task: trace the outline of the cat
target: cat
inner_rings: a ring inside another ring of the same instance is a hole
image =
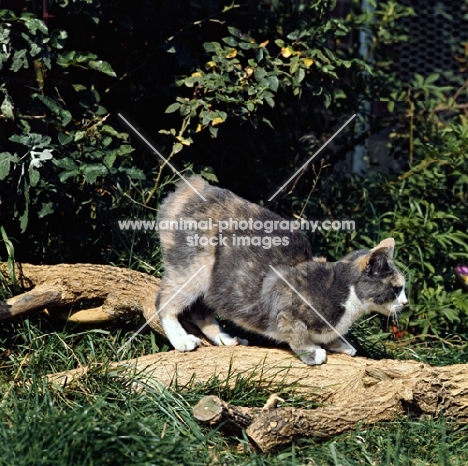
[[[358,250],[333,263],[312,256],[309,244],[303,233],[291,228],[284,228],[284,219],[267,209],[247,201],[227,190],[212,186],[199,177],[187,178],[192,188],[182,181],[175,191],[169,195],[160,207],[157,219],[165,271],[156,300],[156,305],[162,326],[171,344],[179,351],[192,351],[200,344],[200,339],[186,332],[179,321],[179,316],[199,299],[203,300],[205,307],[192,306],[190,317],[204,335],[216,345],[249,344],[246,340],[231,336],[222,329],[216,319],[215,313],[241,327],[279,342],[287,343],[303,362],[310,365],[323,364],[326,360],[326,350],[354,355],[357,351],[342,337],[354,322],[367,312],[376,311],[386,316],[395,316],[407,303],[405,292],[405,278],[393,262],[394,238],[388,238],[370,250]]]

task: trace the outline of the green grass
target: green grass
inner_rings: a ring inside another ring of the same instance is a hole
[[[123,328],[89,329],[54,323],[43,317],[37,316],[2,324],[0,332],[0,443],[0,465],[74,465],[78,464],[147,465],[212,465],[463,465],[468,463],[468,449],[465,429],[440,419],[413,420],[404,418],[397,422],[358,427],[353,431],[326,442],[301,439],[277,452],[265,454],[252,450],[245,438],[227,438],[216,431],[199,425],[192,417],[191,407],[205,394],[216,394],[235,405],[262,406],[271,392],[280,394],[287,406],[314,408],[314,403],[294,394],[294,387],[267,381],[261,386],[248,378],[233,374],[234,386],[215,378],[204,384],[197,384],[172,390],[150,387],[138,392],[134,389],[137,376],[124,376],[105,371],[106,366],[120,357],[116,351],[131,333],[132,325]],[[468,345],[461,339],[450,341],[435,340],[417,344],[391,343],[367,324],[361,324],[361,334],[373,332],[366,345],[356,336],[362,351],[378,357],[416,357],[425,362],[431,362],[436,357],[445,363],[458,362],[468,353]],[[65,390],[57,390],[45,384],[43,375],[98,362],[104,370],[91,373],[77,384]],[[124,357],[130,357],[168,349],[151,334],[145,334],[136,339]]]
[[[153,333],[140,333],[122,353],[117,351],[142,323],[136,320],[103,328],[83,327],[55,321],[39,314],[0,324],[0,466],[45,465],[246,465],[252,466],[321,465],[464,465],[468,463],[468,446],[465,440],[466,428],[448,423],[442,418],[434,420],[402,418],[397,422],[363,426],[325,442],[312,439],[301,439],[277,452],[265,454],[253,450],[245,437],[229,438],[214,430],[200,425],[192,418],[192,408],[203,395],[214,394],[233,404],[248,406],[262,406],[271,393],[277,393],[285,400],[281,405],[313,409],[317,404],[294,393],[294,386],[266,379],[260,384],[241,374],[230,374],[233,385],[215,377],[203,384],[195,383],[170,390],[151,386],[135,391],[138,375],[122,375],[106,369],[111,362],[168,350],[166,342],[158,340]],[[359,354],[374,358],[414,359],[431,364],[465,363],[468,358],[467,338],[445,334],[444,338],[410,336],[406,339],[392,340],[387,331],[387,321],[378,317],[356,324],[350,338],[359,350]],[[45,375],[97,363],[101,367],[65,390],[49,387],[44,380]],[[150,246],[153,236],[147,235],[137,245],[131,238],[132,252],[115,261],[150,273],[159,274],[159,270],[146,266],[150,263],[159,263],[136,252]],[[7,296],[15,291],[0,280],[0,295]],[[121,233],[118,240],[127,241],[125,235]],[[160,254],[157,247],[151,254]]]

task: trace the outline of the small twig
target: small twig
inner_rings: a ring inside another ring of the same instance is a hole
[[[273,409],[277,407],[278,402],[284,402],[285,400],[281,398],[276,394],[272,394],[268,399],[262,409],[262,411],[267,411],[271,409]]]
[[[432,160],[427,160],[418,165],[405,173],[404,174],[399,176],[398,179],[400,181],[405,179],[409,177],[415,173],[420,171],[432,164],[437,163],[446,164],[450,162],[444,160],[438,159],[430,159]]]
[[[463,103],[465,104],[459,104],[452,106],[444,105],[446,106],[438,106],[434,108],[433,112],[435,113],[453,110],[461,110],[468,109],[468,103]]]
[[[304,212],[307,206],[311,196],[315,189],[321,174],[322,169],[328,167],[329,165],[330,164],[325,165],[323,159],[321,161],[320,167],[318,175],[315,170],[315,166],[313,166],[313,170],[316,175],[315,180],[314,180],[310,191],[305,201],[302,209],[299,215],[299,218],[302,218]]]
[[[167,158],[163,162],[160,166],[158,172],[154,185],[147,197],[145,202],[147,205],[158,189],[163,170],[168,163],[176,153],[173,149]],[[190,116],[186,116],[183,120],[178,135],[180,137],[183,135],[188,126],[190,122]]]
[[[413,162],[414,144],[414,103],[415,102],[411,101],[409,102],[410,106],[410,112],[409,116],[410,120],[409,137],[409,162],[410,166]]]

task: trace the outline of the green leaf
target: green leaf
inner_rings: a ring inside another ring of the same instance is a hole
[[[21,19],[24,23],[31,33],[35,35],[37,31],[38,30],[43,33],[43,34],[48,35],[48,29],[45,23],[41,20],[37,18],[29,17],[24,17],[27,15],[23,14]]]
[[[39,181],[40,177],[40,174],[38,170],[31,164],[30,163],[28,171],[29,175],[29,180],[30,186],[35,187]]]
[[[40,134],[36,133],[30,133],[26,134],[22,133],[23,134],[15,134],[10,137],[9,140],[26,146],[30,148],[37,148],[35,149],[43,148],[50,145],[51,139],[49,136],[44,136]]]
[[[33,94],[33,96],[43,102],[46,107],[50,109],[53,113],[59,114],[60,112],[60,105],[55,102],[52,98],[39,94]]]
[[[62,131],[63,132],[58,133],[58,137],[59,143],[63,146],[67,145],[68,144],[73,140],[73,136]]]
[[[14,115],[13,110],[14,108],[12,103],[9,97],[5,95],[5,97],[2,104],[1,103],[0,109],[1,113],[8,119],[12,120],[14,119]]]
[[[115,152],[111,152],[113,153],[110,153],[105,156],[104,155],[103,161],[104,165],[109,169],[112,167],[117,157],[117,155]]]
[[[88,89],[83,85],[81,84],[72,84],[73,89],[77,92],[84,91]]]
[[[62,183],[66,181],[70,178],[77,177],[80,173],[78,169],[76,170],[70,171],[66,171],[59,174],[59,178]]]
[[[213,168],[211,167],[203,167],[199,174],[208,181],[216,183],[219,182],[218,178],[217,177],[213,172]]]
[[[51,202],[47,202],[49,203],[42,203],[42,207],[41,208],[38,212],[38,214],[37,214],[39,218],[42,218],[54,212],[55,210],[55,204]]]
[[[224,37],[222,40],[223,42],[232,47],[236,47],[238,45],[238,41],[233,37],[231,36],[227,36],[229,37]]]
[[[68,171],[74,171],[78,170],[78,166],[74,160],[72,158],[68,157],[63,157],[65,158],[58,159],[54,159],[53,163],[57,166],[57,167],[62,168]]]
[[[68,36],[67,32],[64,30],[54,30],[53,32],[52,30],[50,42],[51,46],[57,49],[63,49],[65,45],[66,40]]]
[[[115,151],[116,155],[122,156],[127,155],[131,153],[135,150],[131,145],[127,144],[121,144],[117,150]]]
[[[20,230],[23,234],[25,232],[27,227],[29,215],[29,206],[30,202],[29,189],[29,185],[25,182],[24,187],[25,209],[23,213],[20,218]]]
[[[173,146],[172,152],[175,154],[179,152],[183,149],[183,145],[182,144],[177,142],[178,143],[174,143]]]
[[[193,76],[194,75],[187,77],[184,80],[184,84],[188,87],[193,87],[195,84],[200,82],[204,78],[200,75],[197,75]]]
[[[119,137],[120,133],[117,132],[112,126],[108,125],[103,125],[101,128],[101,132],[107,134],[111,136],[115,136]]]
[[[234,27],[230,26],[228,28],[229,33],[233,36],[239,38],[239,39],[242,38],[243,34],[240,30]]]
[[[266,103],[272,108],[274,108],[275,104],[275,102],[273,98],[269,95],[264,95],[263,97]],[[270,124],[271,126],[271,123]]]
[[[81,131],[76,131],[74,137],[74,141],[76,142],[82,140],[86,135],[86,131],[79,130]]]
[[[434,73],[425,78],[425,85],[432,84],[437,81],[440,77],[440,74],[438,73]]]
[[[22,67],[27,68],[29,67],[29,63],[27,57],[26,58],[27,50],[25,49],[21,49],[16,51],[13,57],[12,64],[9,69],[15,72],[19,71]]]
[[[305,70],[303,68],[299,68],[298,72],[297,81],[298,84],[302,82],[305,77]]]
[[[8,175],[10,171],[11,165],[11,163],[18,163],[20,159],[17,155],[11,155],[11,154],[7,152],[3,152],[1,153],[0,154],[0,180],[1,180],[5,179]]]
[[[109,63],[105,61],[99,60],[93,60],[89,61],[88,65],[91,69],[96,70],[103,73],[113,77],[114,77],[118,76],[116,74]]]
[[[104,176],[108,173],[108,169],[104,165],[100,164],[84,164],[81,166],[81,170],[87,182],[91,184],[94,184],[99,176]]]
[[[277,92],[279,85],[279,81],[277,76],[273,74],[269,74],[266,78],[267,81],[269,85],[269,87],[273,92]]]
[[[58,116],[62,125],[65,126],[69,124],[72,120],[72,116],[70,112],[64,108],[52,98],[39,94],[35,94],[32,96],[38,99],[57,116]]]
[[[165,111],[165,113],[172,113],[176,111],[180,108],[181,104],[177,102],[173,103],[174,104],[169,105]]]
[[[123,171],[131,178],[137,180],[144,180],[147,178],[146,177],[142,170],[139,169],[135,167],[130,167],[132,168],[125,168]]]

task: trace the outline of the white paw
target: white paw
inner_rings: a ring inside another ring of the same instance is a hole
[[[242,339],[238,337],[233,337],[228,334],[224,333],[219,333],[221,334],[217,335],[215,339],[213,340],[216,345],[221,346],[232,346],[243,345],[247,346],[248,345],[248,341],[244,339]]]
[[[311,349],[300,352],[297,353],[303,362],[309,365],[319,365],[325,363],[327,358],[326,350],[319,348],[311,348]]]
[[[349,344],[343,341],[336,341],[331,344],[327,346],[326,347],[327,350],[331,352],[340,353],[346,354],[351,356],[355,356],[357,352],[357,350]]]
[[[355,356],[357,352],[356,349],[349,347],[345,349],[341,352],[343,353],[351,356]]]
[[[316,349],[315,352],[315,364],[321,364],[325,362],[327,358],[326,351],[325,349]]]
[[[201,340],[193,335],[187,334],[188,335],[180,336],[170,340],[175,349],[182,352],[188,352],[193,350],[201,344]]]

